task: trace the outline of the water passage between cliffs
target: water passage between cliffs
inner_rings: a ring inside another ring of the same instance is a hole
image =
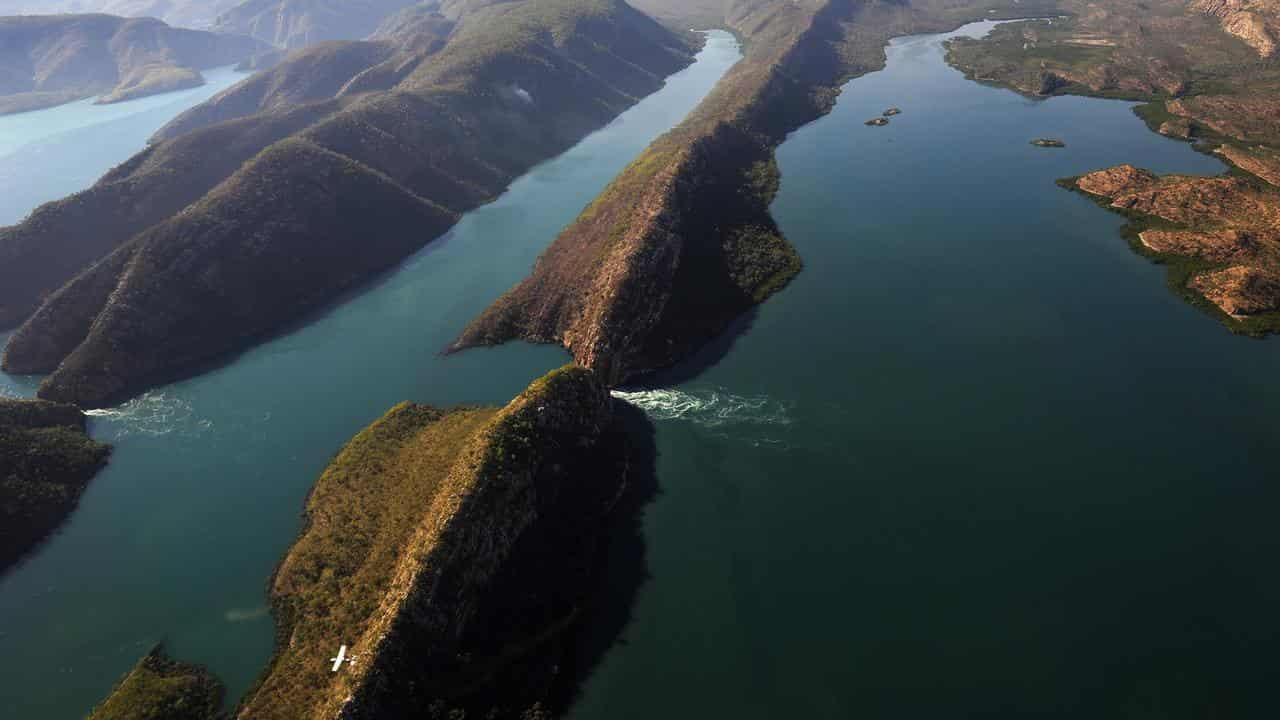
[[[567,360],[559,348],[516,345],[446,357],[437,355],[485,305],[524,276],[538,254],[615,175],[652,140],[681,120],[741,55],[731,35],[716,30],[692,66],[669,78],[665,87],[565,153],[518,179],[500,199],[467,215],[447,237],[438,240],[375,285],[290,334],[248,352],[209,374],[153,391],[121,407],[94,415],[92,434],[117,446],[110,466],[93,481],[66,528],[29,561],[0,581],[0,641],[11,650],[0,657],[0,716],[48,720],[80,718],[153,643],[163,639],[174,656],[206,664],[228,684],[232,703],[262,670],[271,651],[273,627],[265,605],[266,580],[298,530],[305,493],[333,455],[355,432],[405,398],[435,404],[505,404],[534,378]],[[31,380],[0,375],[0,394],[30,394]]]
[[[1054,179],[1124,162],[1159,170],[1219,174],[1221,163],[1146,130],[1124,102],[1064,97],[1038,102],[966,80],[944,63],[941,35],[897,40],[889,49],[887,69],[849,82],[832,114],[796,132],[778,152],[783,179],[774,214],[805,260],[805,271],[726,347],[714,348],[690,368],[628,394],[657,420],[659,497],[645,512],[648,574],[624,636],[588,682],[574,719],[683,718],[1280,717],[1274,649],[1280,637],[1277,504],[1280,341],[1238,338],[1166,290],[1162,269],[1132,253],[1117,231],[1123,220],[1054,184]],[[892,105],[904,110],[883,128],[862,124]],[[1063,138],[1062,151],[1031,147],[1036,137]]]

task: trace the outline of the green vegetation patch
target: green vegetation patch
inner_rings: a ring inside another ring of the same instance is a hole
[[[161,647],[156,647],[142,659],[117,685],[109,696],[91,712],[88,720],[220,720],[225,716],[220,712],[225,689],[207,670],[197,665],[175,661],[166,656]]]

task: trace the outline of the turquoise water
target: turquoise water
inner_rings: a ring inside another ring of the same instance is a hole
[[[1162,269],[1133,254],[1117,232],[1123,220],[1054,185],[1054,179],[1125,161],[1157,170],[1217,174],[1221,164],[1146,129],[1124,102],[1080,98],[1035,101],[968,81],[943,63],[940,36],[899,39],[889,48],[887,69],[849,82],[832,114],[794,133],[777,155],[784,180],[773,211],[807,264],[795,283],[765,305],[732,344],[710,351],[711,367],[666,389],[635,388],[628,396],[656,417],[660,494],[644,517],[649,579],[638,596],[630,626],[587,685],[573,716],[579,720],[669,717],[796,718],[1272,718],[1280,716],[1278,552],[1280,343],[1236,337],[1165,289]],[[905,111],[880,129],[862,123],[893,104]],[[1029,139],[1062,137],[1065,150],[1031,148]]]
[[[78,719],[150,645],[163,638],[175,656],[209,665],[238,697],[263,667],[271,649],[273,627],[264,607],[267,578],[296,533],[304,495],[332,455],[351,436],[398,401],[409,399],[440,404],[505,403],[537,376],[568,361],[558,347],[517,345],[441,358],[438,353],[488,302],[525,276],[538,253],[646,144],[681,120],[741,54],[729,34],[715,31],[694,65],[670,78],[666,86],[567,152],[518,179],[500,199],[467,215],[452,231],[363,292],[284,337],[251,350],[224,367],[194,379],[157,389],[119,408],[94,414],[92,434],[117,446],[110,466],[93,481],[67,526],[30,561],[0,580],[0,645],[14,650],[0,655],[0,717]],[[29,379],[0,377],[0,392],[29,393]]]
[[[201,102],[248,75],[228,67],[204,71],[205,86],[106,105],[94,105],[91,98],[43,110],[0,117],[0,226],[15,224],[40,204],[89,187],[108,169],[126,160],[143,147],[150,136],[180,112]]]

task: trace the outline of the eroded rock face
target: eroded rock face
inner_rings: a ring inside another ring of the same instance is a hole
[[[1200,274],[1190,279],[1188,286],[1201,294],[1228,314],[1236,318],[1280,309],[1280,275],[1271,271],[1249,266],[1234,266],[1222,270]]]
[[[1247,142],[1274,142],[1280,139],[1280,100],[1256,94],[1244,95],[1199,95],[1166,101],[1166,108],[1170,113],[1191,119],[1219,133]]]
[[[1178,176],[1161,176],[1127,165],[1090,173],[1078,179],[1075,187],[1103,199],[1112,208],[1159,219],[1173,226],[1144,229],[1138,238],[1147,249],[1155,253],[1194,257],[1212,265],[1190,277],[1186,285],[1229,315],[1238,318],[1280,309],[1280,193],[1259,187],[1240,178]]]
[[[1216,152],[1238,167],[1261,178],[1271,184],[1280,186],[1280,151],[1263,146],[1256,146],[1245,148],[1224,144],[1218,148]]]
[[[1238,38],[1256,50],[1261,58],[1269,58],[1275,54],[1277,47],[1276,37],[1280,28],[1280,4],[1272,0],[1193,0],[1190,7],[1195,11],[1215,16],[1219,19],[1224,31]]]
[[[1079,178],[1076,184],[1080,189],[1095,195],[1110,197],[1147,187],[1155,183],[1158,178],[1155,174],[1128,164],[1124,164],[1110,168],[1093,172]]]

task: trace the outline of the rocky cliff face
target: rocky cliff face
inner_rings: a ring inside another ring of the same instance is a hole
[[[1240,320],[1280,310],[1280,193],[1237,177],[1160,176],[1126,165],[1090,173],[1075,180],[1075,187],[1102,200],[1109,207],[1140,218],[1156,218],[1164,223],[1142,228],[1136,235],[1143,248],[1154,255],[1192,258],[1198,262],[1183,283],[1188,290],[1198,293],[1228,316]]]
[[[84,193],[40,208],[22,225],[0,231],[0,321],[22,321],[39,302],[42,306],[11,339],[3,364],[10,371],[49,372],[41,394],[93,405],[110,402],[249,343],[392,264],[444,232],[459,214],[497,196],[512,178],[611,119],[692,59],[685,42],[619,1],[528,0],[480,7],[457,21],[440,48],[440,26],[379,41],[315,49],[321,63],[284,62],[178,121],[187,131],[146,150]]]
[[[172,28],[153,18],[128,19],[104,15],[78,15],[70,16],[0,18],[0,113],[30,110],[100,93],[100,102],[113,102],[204,83],[198,70],[240,62],[262,48],[261,44],[246,37]]]
[[[56,528],[75,507],[81,494],[89,481],[106,462],[111,447],[91,441],[85,433],[85,417],[76,407],[49,402],[0,399],[0,572],[6,570]]]
[[[277,655],[258,689],[245,699],[240,718],[409,718],[466,712],[467,717],[515,718],[544,700],[559,671],[565,636],[572,628],[593,576],[595,545],[627,476],[627,452],[608,391],[590,371],[568,366],[544,376],[502,410],[468,409],[442,411],[410,404],[399,405],[349,444],[320,479],[308,503],[306,529],[281,565],[271,589],[281,629]],[[314,656],[345,641],[356,661],[334,674],[314,663]]]
[[[1260,57],[1269,58],[1275,54],[1277,33],[1280,29],[1280,4],[1272,0],[1193,0],[1190,6],[1194,11],[1211,15],[1219,19],[1224,31],[1238,38],[1256,50]]]

